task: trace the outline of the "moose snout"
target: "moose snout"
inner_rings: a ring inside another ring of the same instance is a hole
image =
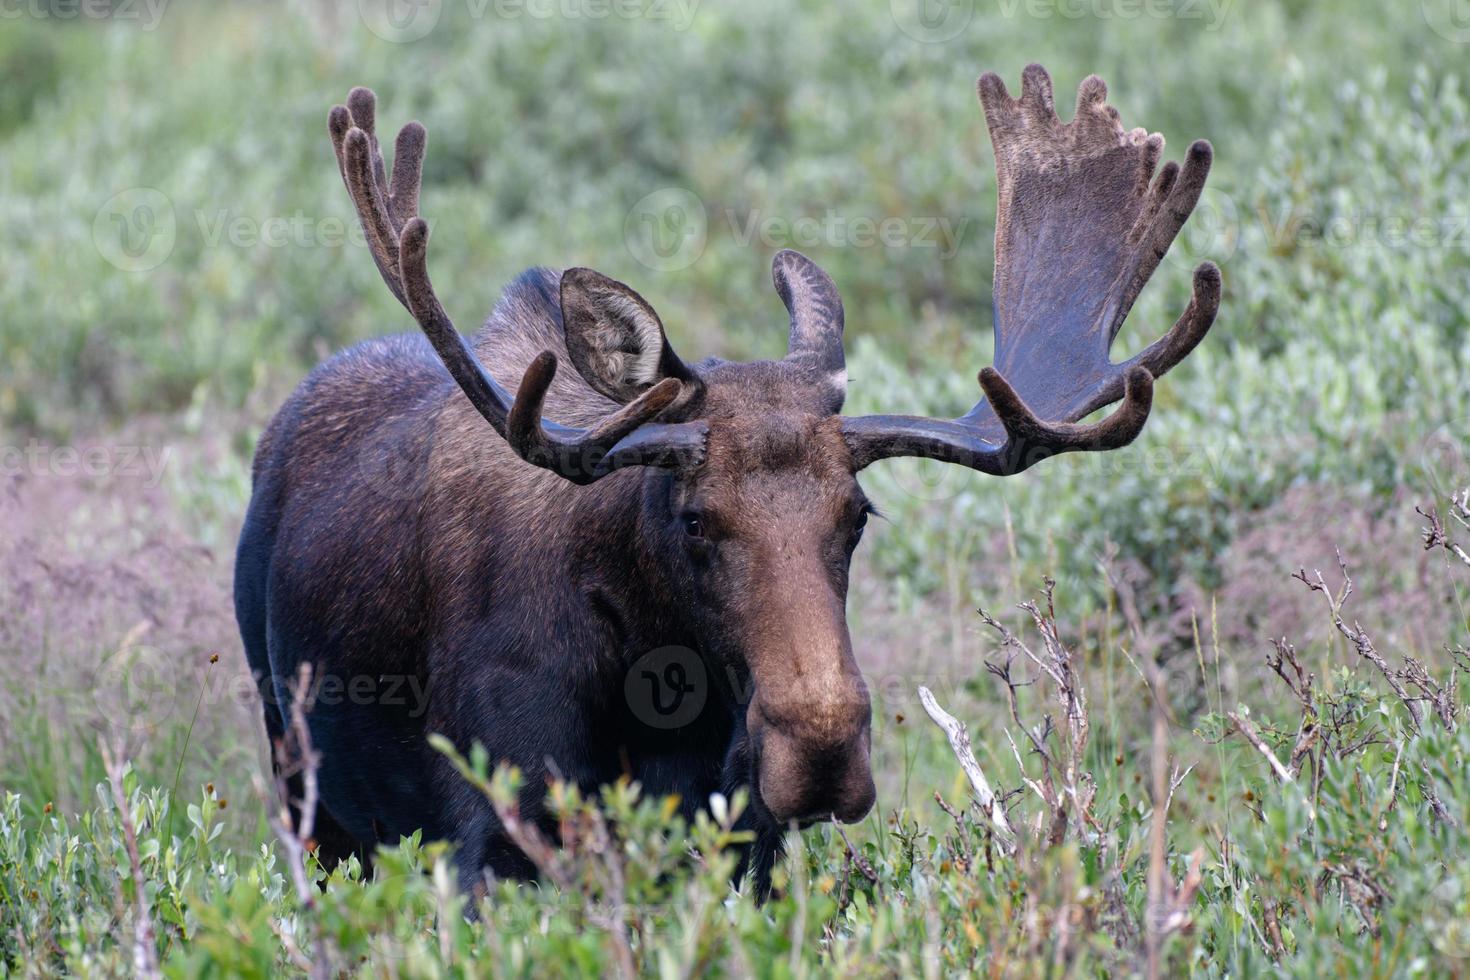
[[[767,732],[763,740],[760,760],[759,791],[764,805],[778,822],[796,821],[801,824],[834,819],[843,823],[853,823],[864,818],[875,802],[876,790],[871,771],[868,734],[866,730],[848,744],[814,750],[777,732]]]
[[[758,746],[758,791],[764,806],[777,821],[805,823],[834,819],[847,824],[861,820],[875,804],[876,792],[871,769],[871,706],[867,691],[859,676],[842,686],[844,696],[820,703],[802,703],[802,699],[786,699],[773,705],[758,698],[753,702],[749,718]]]

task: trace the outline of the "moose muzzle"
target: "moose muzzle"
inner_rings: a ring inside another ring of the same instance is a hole
[[[850,824],[863,818],[874,804],[876,793],[871,770],[871,707],[868,691],[847,650],[843,669],[814,675],[807,672],[788,681],[759,687],[747,714],[747,725],[756,751],[758,792],[766,809],[780,822],[810,823],[831,819]]]

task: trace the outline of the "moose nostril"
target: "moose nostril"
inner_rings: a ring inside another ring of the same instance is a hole
[[[863,765],[861,779],[852,781],[843,795],[841,802],[832,815],[839,822],[849,824],[861,821],[873,807],[876,801],[876,787],[872,777],[870,767]]]
[[[865,817],[877,798],[871,771],[867,734],[865,729],[837,748],[814,747],[776,731],[767,731],[759,764],[758,789],[764,805],[779,822],[794,820],[805,823],[834,819],[843,823],[853,823]]]
[[[840,778],[840,783],[834,794],[833,816],[839,823],[854,823],[864,818],[876,802],[876,787],[873,779],[867,738],[865,733],[857,749],[849,758]]]

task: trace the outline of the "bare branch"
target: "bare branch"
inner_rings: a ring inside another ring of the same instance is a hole
[[[1043,766],[1040,780],[1026,778],[1023,764],[1022,777],[1049,807],[1053,837],[1058,826],[1064,827],[1068,808],[1075,814],[1078,835],[1086,837],[1089,826],[1097,828],[1091,809],[1096,787],[1083,762],[1090,731],[1086,694],[1079,677],[1073,652],[1061,641],[1055,615],[1054,600],[1055,581],[1046,578],[1040,603],[1034,601],[1021,604],[1042,637],[1043,649],[1039,654],[983,609],[978,611],[983,621],[997,631],[1008,654],[1003,663],[987,662],[986,669],[1005,685],[1010,716],[1026,735]],[[1063,751],[1059,760],[1048,743],[1054,730],[1051,714],[1044,715],[1040,728],[1025,725],[1019,715],[1016,690],[1033,682],[1015,682],[1011,673],[1017,653],[1029,660],[1053,684],[1056,699],[1062,710]]]
[[[1312,591],[1321,593],[1324,597],[1336,628],[1354,647],[1360,656],[1375,665],[1396,695],[1408,710],[1413,728],[1417,734],[1422,725],[1421,711],[1416,699],[1412,698],[1395,672],[1376,649],[1371,638],[1358,622],[1349,627],[1342,614],[1343,606],[1352,593],[1353,585],[1346,562],[1338,551],[1338,563],[1344,582],[1341,592],[1335,595],[1327,586],[1321,572],[1315,570],[1314,579],[1309,579],[1304,568],[1292,575]]]
[[[315,913],[318,907],[316,888],[307,873],[308,855],[316,850],[313,836],[318,797],[319,756],[313,749],[306,717],[313,695],[311,663],[303,662],[300,666],[288,714],[289,725],[276,754],[279,764],[276,776],[276,810],[268,813],[268,822],[286,852],[286,863],[297,898],[301,905],[303,924],[310,936],[311,956],[307,957],[300,947],[284,944],[292,960],[309,960],[308,974],[315,980],[325,980],[333,975],[333,957],[329,942],[321,932]],[[302,798],[296,802],[294,820],[289,778],[297,775],[302,779]]]
[[[625,913],[627,888],[621,853],[600,807],[593,807],[589,816],[592,827],[590,849],[602,859],[600,865],[603,872],[603,885],[609,900],[609,909],[606,914],[595,916],[593,920],[607,932],[612,942],[620,976],[628,980],[632,980],[639,974],[628,931]]]
[[[1153,680],[1151,685],[1153,718],[1151,756],[1153,809],[1150,828],[1150,854],[1147,875],[1148,908],[1144,923],[1148,973],[1151,978],[1164,976],[1163,947],[1169,935],[1191,926],[1190,912],[1202,878],[1203,850],[1198,848],[1192,855],[1189,870],[1177,886],[1167,871],[1167,815],[1174,791],[1190,770],[1170,776],[1168,752],[1168,716],[1163,672],[1155,663],[1152,668]]]
[[[1450,827],[1455,827],[1459,824],[1444,803],[1433,790],[1430,784],[1432,776],[1427,764],[1421,762],[1421,769],[1425,777],[1419,788],[1431,810],[1442,823]]]
[[[852,862],[873,885],[881,889],[881,881],[880,877],[872,865],[851,842],[840,824],[833,823],[845,846],[847,856]],[[941,800],[941,806],[944,806],[959,823],[959,816]]]
[[[524,821],[516,804],[505,805],[492,798],[491,803],[506,835],[526,856],[537,867],[538,871],[564,891],[572,890],[575,885],[575,877],[561,859],[562,855],[545,838],[537,827]]]
[[[1305,710],[1316,713],[1312,697],[1315,675],[1305,670],[1301,665],[1297,657],[1295,647],[1283,638],[1272,640],[1274,655],[1267,654],[1267,665],[1282,679]]]
[[[1428,525],[1420,530],[1426,551],[1441,548],[1470,567],[1470,552],[1450,538],[1446,529],[1436,510],[1432,508],[1427,512],[1416,505],[1415,510],[1428,521]],[[1450,497],[1450,512],[1452,517],[1465,528],[1470,529],[1470,487]]]
[[[136,832],[123,782],[123,763],[120,757],[121,753],[109,748],[105,741],[99,739],[99,747],[118,814],[129,862],[129,873],[134,887],[134,931],[133,952],[134,966],[137,976],[150,980],[161,977],[157,956],[156,943],[141,864]]]
[[[996,829],[1009,840],[1014,834],[1002,806],[974,755],[967,726],[941,707],[931,691],[921,684],[918,689],[920,700],[932,721],[945,732],[953,751],[970,782],[978,803]]]
[[[1166,811],[1172,803],[1172,798],[1177,790],[1194,770],[1196,765],[1192,764],[1181,772],[1175,767],[1174,772],[1170,779],[1168,794],[1166,801]]]
[[[1247,740],[1254,747],[1266,758],[1282,783],[1292,783],[1294,779],[1293,775],[1280,761],[1266,744],[1253,724],[1248,720],[1234,712],[1227,712],[1227,716],[1234,726]]]
[[[1163,706],[1162,673],[1155,663],[1152,672],[1152,782],[1153,810],[1150,827],[1150,853],[1147,877],[1148,911],[1145,922],[1149,978],[1162,977],[1161,953],[1164,936],[1160,920],[1166,906],[1168,888],[1166,860],[1167,842],[1167,806],[1170,799],[1167,750],[1168,720]]]
[[[1279,921],[1279,905],[1274,901],[1263,896],[1262,901],[1264,929],[1268,943],[1267,954],[1274,960],[1279,960],[1287,955],[1287,951]]]

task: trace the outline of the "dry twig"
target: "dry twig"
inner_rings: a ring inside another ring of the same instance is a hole
[[[99,738],[99,747],[113,797],[118,813],[129,863],[129,873],[134,889],[134,931],[133,952],[134,966],[137,976],[150,979],[161,977],[157,956],[156,943],[141,864],[136,831],[127,797],[123,785],[123,764],[120,751],[111,748]]]
[[[1282,783],[1291,783],[1295,780],[1293,774],[1279,760],[1250,721],[1235,712],[1227,712],[1227,716],[1234,726],[1247,740],[1254,747],[1265,757]]]
[[[946,733],[951,748],[970,782],[978,804],[995,828],[1003,837],[1001,846],[1003,851],[1014,833],[1006,817],[1004,809],[974,755],[967,726],[941,707],[930,690],[924,686],[919,686],[918,691],[921,702],[932,721]]]
[[[306,714],[310,708],[313,694],[311,663],[305,662],[300,666],[289,709],[287,729],[276,752],[277,759],[275,812],[267,811],[269,824],[286,852],[286,863],[297,898],[302,908],[302,921],[309,934],[310,957],[301,949],[299,943],[288,941],[283,929],[277,930],[290,957],[315,980],[324,980],[333,976],[333,957],[329,942],[321,932],[316,916],[318,905],[316,889],[307,872],[308,855],[315,851],[314,828],[318,798],[318,771],[321,757],[313,750]],[[300,775],[303,797],[295,802],[295,818],[290,788],[290,778]]]
[[[1416,506],[1415,510],[1428,521],[1428,525],[1420,530],[1426,552],[1440,547],[1465,564],[1470,566],[1470,551],[1451,539],[1436,509],[1424,510]],[[1463,527],[1470,531],[1470,487],[1450,496],[1450,516]]]
[[[1292,576],[1312,590],[1323,595],[1336,628],[1354,647],[1360,656],[1374,665],[1409,712],[1413,729],[1418,732],[1423,722],[1419,705],[1403,686],[1398,675],[1376,649],[1369,635],[1356,621],[1350,628],[1341,613],[1353,590],[1353,585],[1346,562],[1339,551],[1337,557],[1344,584],[1340,592],[1335,594],[1327,586],[1320,570],[1314,571],[1314,580],[1308,577],[1304,567]]]
[[[1074,654],[1060,639],[1054,610],[1054,580],[1044,579],[1043,606],[1032,600],[1018,607],[1028,612],[1043,641],[1043,651],[1039,654],[984,609],[977,610],[983,621],[999,634],[1007,654],[1003,663],[986,662],[986,670],[1004,683],[1011,717],[1026,735],[1042,765],[1040,780],[1029,779],[1022,764],[1023,778],[1048,806],[1050,820],[1043,818],[1040,826],[1051,826],[1046,838],[1052,839],[1065,827],[1068,810],[1075,814],[1079,836],[1100,830],[1091,812],[1096,787],[1092,775],[1084,767],[1084,754],[1091,733],[1086,694],[1078,675]],[[1056,699],[1062,710],[1062,758],[1056,758],[1047,743],[1055,730],[1051,715],[1044,715],[1041,727],[1028,727],[1020,720],[1016,690],[1033,682],[1017,682],[1011,675],[1017,654],[1026,657],[1052,684]],[[1059,770],[1061,775],[1060,786],[1054,775]]]
[[[1150,856],[1147,876],[1148,910],[1144,920],[1148,973],[1150,979],[1164,976],[1163,948],[1168,936],[1191,927],[1190,911],[1202,880],[1202,850],[1195,851],[1184,879],[1176,885],[1167,870],[1167,814],[1174,791],[1184,777],[1176,773],[1171,778],[1168,754],[1168,723],[1162,670],[1155,664],[1152,671],[1152,782],[1153,810],[1150,829]]]

